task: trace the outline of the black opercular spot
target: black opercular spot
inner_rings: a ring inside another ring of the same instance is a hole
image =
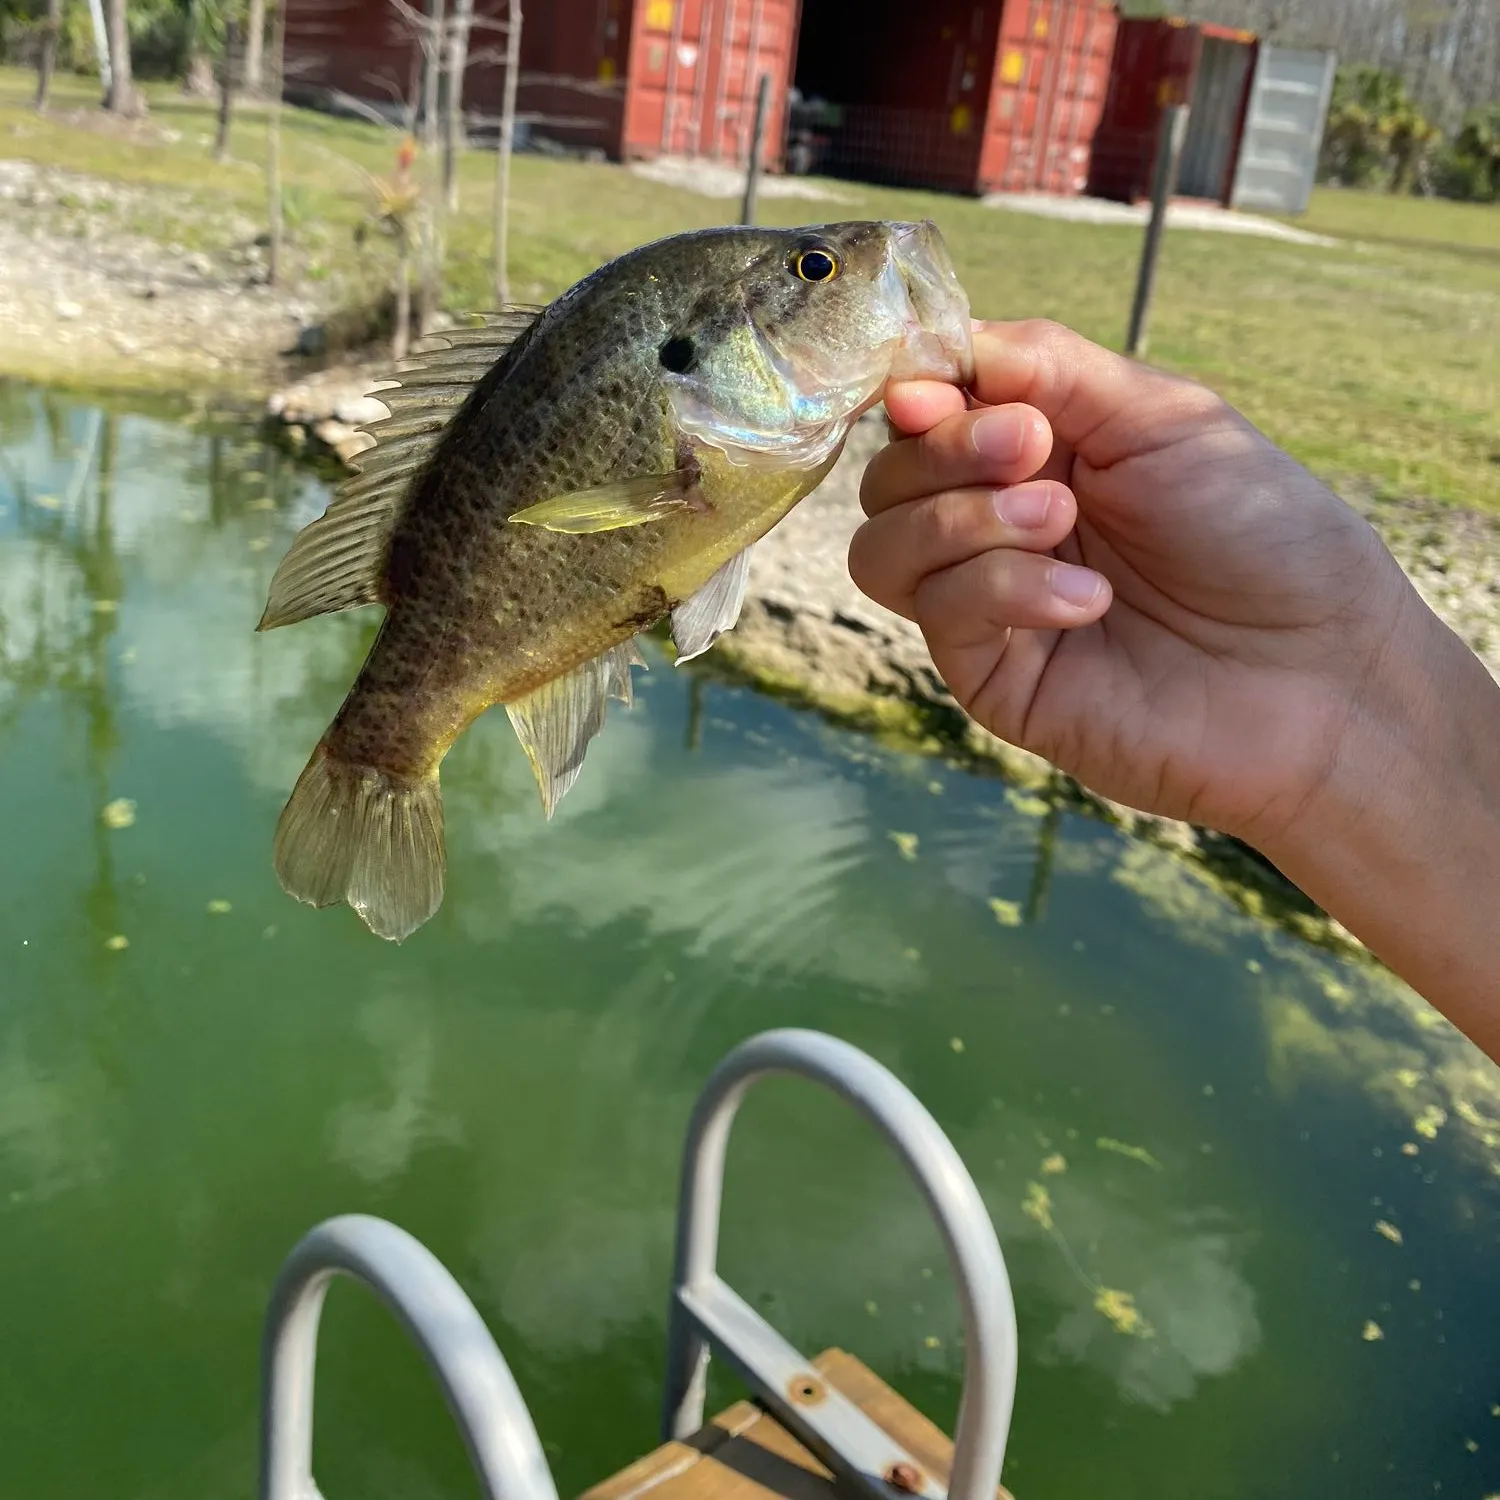
[[[659,359],[662,366],[670,372],[679,374],[686,373],[694,363],[696,352],[692,339],[685,336],[677,336],[670,339],[661,346],[659,353]]]

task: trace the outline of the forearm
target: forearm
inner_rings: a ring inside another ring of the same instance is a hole
[[[1414,622],[1347,729],[1329,777],[1313,805],[1265,852],[1311,898],[1328,911],[1490,1056],[1500,1061],[1500,689],[1477,658],[1412,595],[1410,611]]]

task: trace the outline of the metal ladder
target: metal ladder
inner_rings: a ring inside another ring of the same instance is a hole
[[[854,1046],[814,1031],[787,1029],[765,1032],[733,1048],[709,1078],[691,1116],[682,1168],[662,1426],[662,1440],[686,1438],[702,1427],[708,1362],[715,1352],[733,1368],[759,1402],[844,1484],[870,1500],[995,1500],[1011,1420],[1017,1365],[1017,1336],[1009,1276],[993,1227],[961,1158],[925,1107],[892,1073]],[[854,1106],[881,1131],[913,1176],[944,1236],[964,1318],[965,1368],[950,1480],[945,1488],[855,1405],[821,1379],[814,1368],[716,1274],[725,1149],[736,1112],[752,1084],[775,1074],[794,1074],[822,1084]],[[311,1471],[314,1376],[318,1325],[325,1295],[334,1275],[347,1275],[370,1286],[422,1348],[446,1396],[487,1500],[558,1500],[556,1487],[523,1397],[484,1321],[455,1279],[419,1241],[383,1219],[349,1214],[325,1221],[297,1243],[282,1268],[270,1298],[263,1343],[259,1500],[322,1500]]]

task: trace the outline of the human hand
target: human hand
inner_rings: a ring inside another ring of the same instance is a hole
[[[868,519],[851,543],[850,575],[870,597],[920,624],[936,666],[965,710],[1000,738],[1040,754],[1098,793],[1139,809],[1205,824],[1271,849],[1327,786],[1353,723],[1388,716],[1395,644],[1438,625],[1370,526],[1213,393],[1194,383],[1143,367],[1051,323],[975,324],[974,411],[955,387],[919,382],[889,388],[885,401],[893,426],[905,434],[870,462],[861,492]]]

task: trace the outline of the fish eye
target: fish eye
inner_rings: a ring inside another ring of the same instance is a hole
[[[799,279],[812,283],[826,282],[837,276],[840,268],[837,258],[829,251],[820,247],[795,252],[791,260],[791,269]]]
[[[692,339],[685,336],[676,336],[669,339],[659,348],[659,360],[662,366],[670,372],[680,374],[685,373],[693,364],[696,353]]]

